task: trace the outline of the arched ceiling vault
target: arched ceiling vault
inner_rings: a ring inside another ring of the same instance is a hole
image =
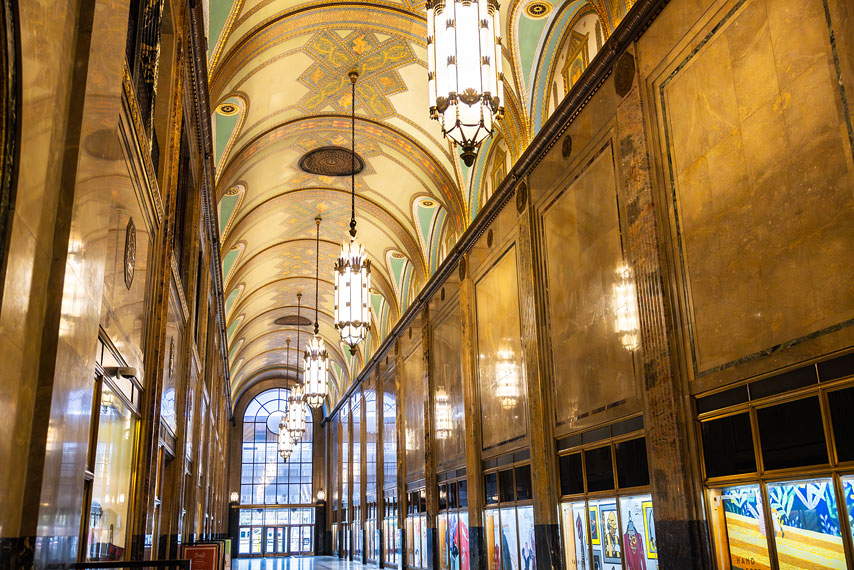
[[[209,85],[214,104],[213,127],[233,402],[251,383],[268,378],[293,376],[293,365],[285,362],[285,339],[297,337],[295,326],[275,324],[278,318],[295,316],[296,294],[302,292],[303,314],[313,322],[315,275],[315,217],[321,215],[319,305],[320,333],[330,350],[334,391],[341,395],[410,301],[440,263],[447,244],[462,233],[478,211],[477,190],[469,187],[474,178],[427,112],[426,17],[424,0],[210,0]],[[358,234],[373,265],[372,309],[375,321],[370,340],[353,357],[340,343],[333,322],[333,265],[348,228],[350,216],[350,178],[309,173],[299,168],[300,158],[311,150],[332,145],[350,148],[351,104],[348,71],[357,70],[355,149],[366,165],[356,179]],[[535,130],[530,116],[533,77],[538,76],[543,40],[551,26],[519,16],[531,0],[508,0],[501,5],[507,120],[498,127],[514,159],[522,153]],[[568,0],[547,1],[557,13]],[[300,341],[303,349],[312,327],[304,326]]]

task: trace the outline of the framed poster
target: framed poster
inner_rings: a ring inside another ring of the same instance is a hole
[[[220,554],[221,544],[200,544],[198,545],[184,545],[182,550],[183,558],[191,560],[191,567],[197,570],[219,570]]]
[[[657,559],[657,550],[656,537],[654,523],[653,508],[652,501],[643,501],[642,505],[644,521],[644,533],[647,538],[646,551],[647,557],[650,559]]]
[[[596,545],[600,545],[600,540],[599,525],[598,521],[599,517],[599,510],[598,505],[591,505],[589,508],[590,530],[591,544]]]
[[[602,550],[604,562],[610,564],[620,564],[621,554],[621,547],[616,504],[610,504],[600,506],[601,526],[600,530],[602,543]]]

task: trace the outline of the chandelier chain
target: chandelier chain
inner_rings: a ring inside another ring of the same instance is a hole
[[[315,218],[316,224],[316,290],[315,313],[314,334],[318,336],[319,330],[319,322],[318,318],[319,304],[319,241],[321,217],[319,216]]]
[[[349,74],[351,82],[351,209],[350,234],[353,239],[356,235],[355,202],[355,113],[355,85],[358,77],[358,73],[354,71]]]

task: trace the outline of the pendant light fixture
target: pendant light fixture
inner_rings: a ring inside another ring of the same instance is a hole
[[[299,347],[301,312],[301,293],[298,294],[297,341],[296,377],[294,386],[291,389],[288,405],[287,420],[289,433],[294,443],[295,444],[301,440],[306,428],[306,415],[305,404],[303,400],[303,386],[300,379],[299,364]]]
[[[283,416],[279,425],[278,436],[278,451],[284,461],[288,460],[293,450],[294,446],[293,437],[289,428],[289,419],[291,412],[290,396],[288,399],[288,409]],[[302,293],[297,293],[298,303],[298,318],[297,323],[299,319],[301,304],[301,299]],[[299,328],[297,328],[297,351],[299,351]],[[296,377],[299,382],[299,369],[297,364]],[[289,346],[290,342],[287,338],[288,353],[289,355]]]
[[[314,336],[309,340],[304,359],[304,384],[305,390],[304,395],[305,403],[314,410],[322,406],[328,392],[327,379],[328,356],[323,339],[319,336],[319,322],[318,318],[319,306],[319,239],[321,218],[319,216],[315,218],[316,226],[316,290]]]
[[[439,121],[444,134],[463,149],[461,156],[467,166],[472,166],[476,156],[476,149],[482,141],[493,133],[494,123],[502,117],[504,110],[501,32],[499,17],[499,6],[497,0],[427,0],[428,93],[431,118]]]
[[[366,338],[371,325],[369,297],[370,285],[370,261],[366,259],[364,247],[356,240],[355,195],[355,86],[359,74],[352,70],[349,74],[351,84],[352,106],[351,129],[352,144],[351,165],[351,204],[350,239],[344,243],[335,265],[335,303],[334,310],[335,326],[344,342],[350,347],[351,354],[355,354],[357,345]]]

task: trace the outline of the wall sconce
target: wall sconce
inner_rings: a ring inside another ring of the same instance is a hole
[[[620,337],[621,342],[626,350],[635,351],[640,347],[639,328],[639,318],[635,283],[631,267],[623,265],[618,267],[616,271],[618,278],[614,286],[614,302],[615,330]]]
[[[319,503],[326,500],[326,494],[324,490],[322,489],[317,490],[316,499]]]
[[[236,491],[232,491],[230,494],[230,502],[235,503],[239,502],[239,493]]]

